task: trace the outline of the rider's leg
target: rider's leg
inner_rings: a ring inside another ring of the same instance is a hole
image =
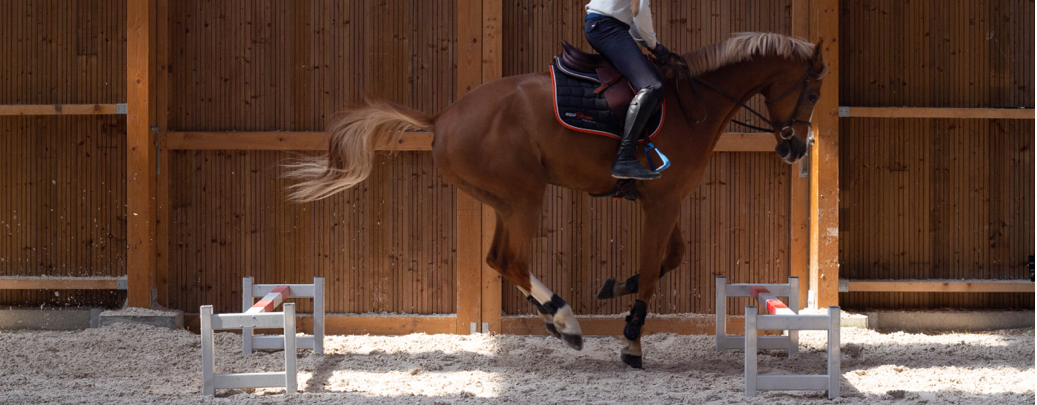
[[[629,106],[625,121],[619,149],[612,167],[612,176],[619,178],[630,178],[646,180],[658,178],[660,174],[643,167],[635,158],[637,143],[643,133],[649,119],[663,98],[663,85],[661,76],[655,67],[641,51],[629,32],[630,26],[610,17],[601,17],[585,21],[585,31],[589,44],[601,54],[610,60],[623,75],[638,91]]]

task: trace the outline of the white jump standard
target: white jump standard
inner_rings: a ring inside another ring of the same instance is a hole
[[[296,349],[311,348],[318,354],[323,354],[324,319],[323,278],[319,277],[314,278],[314,284],[253,284],[251,276],[243,279],[243,294],[244,314],[213,314],[211,305],[202,306],[200,310],[203,366],[203,395],[214,396],[217,389],[285,387],[288,394],[295,394],[297,389]],[[214,374],[214,331],[240,329],[243,333],[243,355],[250,355],[254,349],[283,349],[285,354],[285,372]],[[287,299],[297,297],[313,297],[314,336],[296,336],[296,322],[295,303],[283,303],[283,312],[272,312]],[[283,328],[283,335],[273,336],[252,336],[254,328]],[[253,305],[253,297],[264,297]]]
[[[840,366],[840,309],[836,306],[829,307],[828,315],[797,315],[798,279],[790,276],[789,284],[740,284],[726,285],[726,278],[717,276],[717,347],[718,351],[745,345],[745,397],[755,396],[758,390],[827,390],[829,399],[839,398]],[[758,375],[757,370],[757,349],[788,349],[791,357],[798,349],[797,330],[828,330],[827,375]],[[725,336],[721,319],[726,313],[726,296],[748,296],[755,298],[766,310],[766,314],[759,314],[756,306],[745,306],[745,337]],[[790,336],[757,336],[759,330],[788,331]],[[788,296],[793,308],[786,307],[776,296]]]
[[[208,396],[214,396],[217,389],[259,388],[268,387],[285,387],[288,394],[295,394],[297,389],[295,333],[296,329],[295,308],[294,303],[285,303],[282,312],[267,312],[247,314],[213,314],[211,305],[201,306],[201,323],[203,382],[202,394]],[[283,328],[285,334],[283,338],[285,359],[285,372],[214,374],[214,331],[221,330],[243,329],[246,328]]]
[[[296,336],[296,349],[312,349],[317,354],[323,354],[325,325],[324,295],[324,286],[323,277],[314,277],[314,284],[253,284],[253,277],[244,277],[242,287],[242,307],[246,314],[260,311],[259,307],[263,306],[265,312],[272,312],[284,298],[313,298],[313,336]],[[251,328],[244,328],[242,332],[242,354],[249,355],[256,349],[284,349],[284,340],[282,335],[254,336]],[[257,302],[253,302],[258,296],[264,298]],[[276,294],[279,290],[283,294]]]
[[[784,314],[794,315],[798,313],[799,282],[798,277],[789,277],[787,284],[726,284],[726,276],[717,276],[716,281],[716,348],[718,352],[733,349],[741,350],[745,348],[745,336],[730,336],[726,334],[727,297],[755,297],[752,290],[756,288],[764,288],[773,296],[788,297],[789,306],[785,308]],[[798,354],[798,330],[788,330],[786,336],[762,336],[757,338],[758,349],[786,350],[790,359]]]

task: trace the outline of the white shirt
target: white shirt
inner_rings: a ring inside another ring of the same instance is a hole
[[[588,14],[593,13],[610,16],[631,26],[630,33],[635,40],[642,40],[650,49],[655,47],[657,43],[656,34],[653,28],[652,15],[649,6],[649,0],[590,0],[585,9]],[[631,9],[631,1],[640,1],[638,16],[633,16]]]

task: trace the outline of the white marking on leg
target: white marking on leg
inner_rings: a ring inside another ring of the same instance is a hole
[[[566,304],[563,308],[559,308],[554,317],[554,322],[560,333],[568,335],[582,335],[582,331],[578,322],[575,317],[570,305]]]
[[[559,332],[568,335],[582,335],[582,331],[570,305],[566,304],[555,313],[553,317],[553,322]],[[531,289],[531,293],[536,300],[543,305],[549,303],[555,294],[545,286],[530,272]]]
[[[542,305],[550,302],[552,297],[555,294],[551,291],[544,285],[531,273],[529,274],[531,285],[531,290],[529,293]]]

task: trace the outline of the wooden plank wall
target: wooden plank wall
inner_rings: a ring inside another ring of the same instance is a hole
[[[784,282],[790,273],[790,177],[793,169],[770,153],[715,153],[702,186],[682,206],[680,224],[689,251],[682,266],[662,279],[657,297],[651,304],[653,313],[713,313],[715,275],[727,275],[729,282]],[[620,314],[629,310],[629,299],[599,301],[593,298],[602,282],[611,276],[623,280],[635,273],[642,214],[635,203],[597,198],[552,186],[547,192],[540,232],[533,246],[534,275],[571,304],[577,314]],[[656,28],[661,42],[672,50],[684,53],[727,38],[734,31],[768,31],[791,34],[791,1],[670,1],[653,1]],[[504,76],[545,71],[553,56],[559,54],[561,39],[590,52],[583,33],[584,1],[574,0],[552,1],[506,1],[504,11]],[[503,313],[507,315],[535,314],[534,309],[510,282],[504,281]],[[732,299],[731,314],[739,314],[748,301]],[[745,130],[732,125],[730,132],[741,132]],[[752,101],[755,107],[763,107],[758,98]],[[740,118],[753,121],[744,111]]]
[[[126,276],[126,149],[124,116],[0,116],[0,276]],[[0,104],[110,104],[126,102],[125,5],[123,0],[89,0],[67,1],[15,0],[0,2],[0,96]],[[36,291],[0,290],[0,305],[116,306],[125,299],[125,292],[105,291]]]
[[[170,263],[168,290],[170,306],[195,313],[199,305],[214,304],[218,312],[240,310],[241,277],[252,276],[260,283],[306,283],[316,276],[325,276],[328,290],[326,311],[333,313],[396,312],[415,314],[446,314],[455,313],[455,188],[440,180],[428,152],[407,152],[378,158],[371,178],[353,189],[315,204],[296,205],[286,202],[281,164],[297,154],[293,152],[253,151],[173,151],[171,160]],[[180,1],[170,2],[170,107],[168,123],[169,131],[320,131],[333,112],[360,99],[365,94],[381,97],[431,113],[441,111],[452,101],[455,87],[455,6],[453,1]],[[309,303],[300,302],[299,311],[309,311]]]
[[[856,279],[1020,279],[1028,277],[1027,256],[1034,253],[1034,120],[843,118],[841,140],[840,212],[841,278]],[[1034,107],[1034,6],[1032,1],[976,1],[972,2],[851,0],[842,2],[841,95],[843,105],[873,107],[958,107],[963,108]],[[840,300],[844,308],[879,308],[1034,309],[1034,294],[986,293],[842,293]]]

